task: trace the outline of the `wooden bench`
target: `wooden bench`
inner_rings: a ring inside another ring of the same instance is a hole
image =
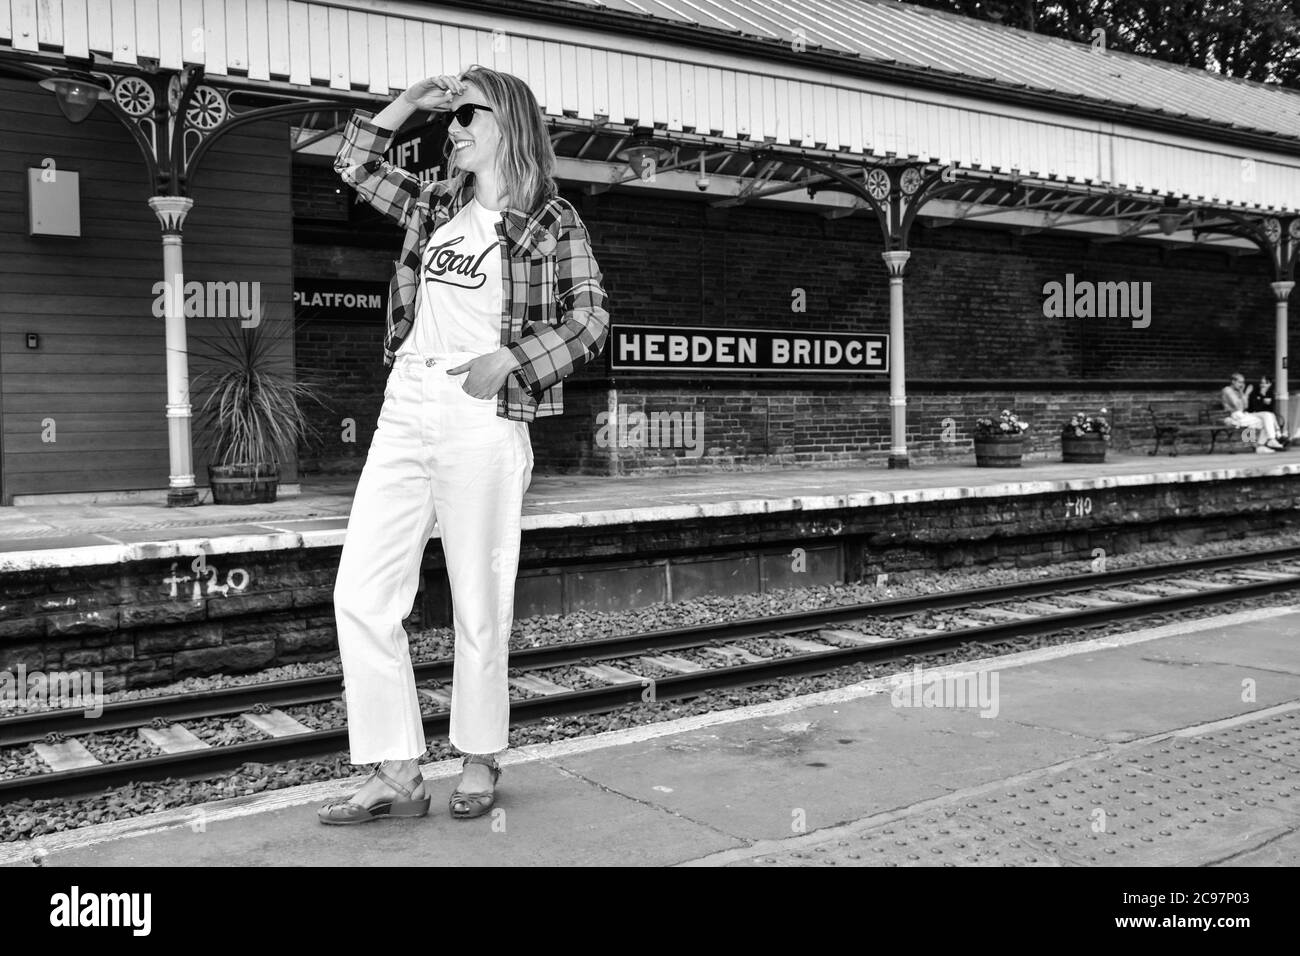
[[[1210,435],[1210,450],[1212,454],[1221,434],[1230,440],[1235,435],[1238,442],[1244,441],[1243,433],[1250,430],[1226,423],[1228,415],[1219,402],[1178,402],[1151,403],[1148,408],[1155,439],[1155,446],[1149,455],[1157,455],[1162,444],[1170,445],[1169,456],[1178,455],[1177,442],[1180,437]]]

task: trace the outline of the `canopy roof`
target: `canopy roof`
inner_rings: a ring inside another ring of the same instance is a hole
[[[898,67],[900,72],[925,71],[1001,87],[1025,89],[1101,103],[1126,105],[1158,115],[1185,117],[1226,127],[1300,138],[1300,91],[1227,77],[1150,58],[1107,50],[891,0],[541,0],[541,5],[563,8],[579,7],[676,23],[753,39],[756,47],[789,46],[796,36],[806,37],[805,45],[830,57],[850,57]]]

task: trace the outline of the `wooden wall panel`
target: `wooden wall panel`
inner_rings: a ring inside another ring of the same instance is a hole
[[[154,284],[162,278],[161,234],[157,218],[146,203],[150,194],[138,149],[121,125],[100,110],[75,127],[64,119],[51,95],[20,80],[0,78],[0,285],[6,292],[0,299],[0,503],[10,504],[14,495],[165,488],[168,482],[164,319],[153,317]],[[183,229],[186,281],[260,281],[263,301],[289,315],[292,276],[291,168],[285,120],[242,126],[208,151],[193,187],[194,206]],[[80,174],[81,237],[28,237],[25,169],[47,157]],[[196,356],[214,339],[223,320],[196,317],[187,321],[192,385],[204,366]],[[206,461],[195,447],[195,471],[199,485],[206,485]],[[41,441],[42,422],[54,418],[57,441]],[[26,348],[27,332],[40,335],[40,349]],[[207,393],[200,384],[193,395],[196,410]],[[281,352],[292,361],[291,337]],[[285,480],[296,480],[296,469],[288,468]]]

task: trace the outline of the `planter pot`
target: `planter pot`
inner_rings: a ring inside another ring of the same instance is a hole
[[[231,465],[208,465],[208,471],[214,504],[241,504],[276,502],[279,476],[278,464],[260,464],[242,463]]]
[[[1024,439],[1022,435],[977,437],[974,440],[977,467],[1020,467],[1024,448]]]
[[[1077,463],[1101,463],[1105,461],[1106,447],[1107,443],[1103,436],[1096,434],[1090,434],[1084,437],[1062,437],[1062,461]]]

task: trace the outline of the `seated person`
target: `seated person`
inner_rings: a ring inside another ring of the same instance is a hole
[[[1244,377],[1241,373],[1234,373],[1230,384],[1221,390],[1221,399],[1224,409],[1228,414],[1224,422],[1235,427],[1254,429],[1257,438],[1256,451],[1260,453],[1269,453],[1283,449],[1281,443],[1277,439],[1278,431],[1276,417],[1269,410],[1252,413],[1247,410],[1250,396],[1254,389],[1246,385]]]
[[[1262,374],[1256,384],[1246,386],[1247,397],[1247,413],[1271,412],[1277,422],[1279,440],[1285,447],[1288,443],[1286,420],[1277,406],[1277,394],[1272,379],[1266,374]]]

